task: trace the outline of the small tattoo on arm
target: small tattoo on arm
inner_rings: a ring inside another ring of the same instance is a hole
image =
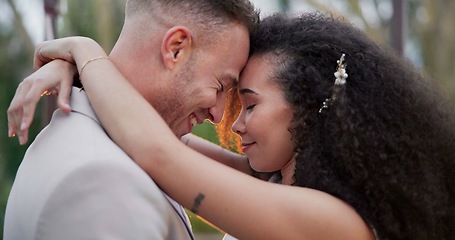
[[[190,139],[188,138],[185,143],[185,145],[188,145],[190,141]]]
[[[205,195],[201,193],[199,193],[197,197],[194,200],[193,207],[191,209],[192,212],[196,214],[198,211],[199,207],[201,203],[205,197]]]

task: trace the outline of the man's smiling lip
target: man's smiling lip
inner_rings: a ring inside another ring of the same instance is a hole
[[[202,124],[204,121],[205,120],[200,118],[194,113],[193,113],[189,115],[189,119],[188,126],[189,132],[191,132],[193,128],[197,125]]]

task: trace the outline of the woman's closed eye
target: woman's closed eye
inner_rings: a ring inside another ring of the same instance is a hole
[[[255,104],[253,104],[248,106],[247,105],[246,110],[250,111],[254,109],[253,108],[257,105]]]

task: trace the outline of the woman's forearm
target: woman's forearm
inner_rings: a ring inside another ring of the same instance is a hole
[[[248,174],[252,175],[252,170],[246,157],[246,156],[233,152],[218,145],[207,140],[197,136],[193,134],[188,134],[181,137],[181,141],[186,145],[202,154],[223,164],[230,167]]]

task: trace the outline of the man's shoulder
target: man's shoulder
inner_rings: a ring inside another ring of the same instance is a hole
[[[46,147],[31,146],[19,168],[14,185],[21,185],[26,186],[39,185],[41,190],[47,191],[52,191],[59,184],[66,184],[72,182],[86,183],[95,180],[99,182],[107,181],[112,182],[118,180],[118,181],[142,183],[149,185],[154,185],[153,180],[121,149],[109,139],[105,140],[101,140],[92,136],[81,138],[79,142],[74,139],[66,139],[62,140],[67,142],[54,145],[50,142],[46,143]],[[144,187],[146,191],[154,188],[150,186]],[[48,148],[51,144],[55,147]],[[139,184],[136,188],[143,185]]]
[[[153,198],[159,197],[162,198],[163,193],[151,178],[131,160],[110,158],[99,158],[73,168],[62,176],[55,185],[52,190],[52,195],[68,194],[76,196],[84,192],[93,196],[107,194],[111,199],[120,198],[137,198],[138,195]]]
[[[172,224],[180,228],[175,230],[184,233],[184,229],[174,209],[158,186],[142,171],[138,174],[137,169],[131,167],[123,161],[102,158],[74,167],[69,171],[59,177],[50,176],[39,184],[33,185],[25,185],[20,189],[16,188],[8,203],[9,216],[7,220],[12,230],[15,224],[20,224],[41,236],[65,234],[102,234],[101,230],[114,232],[120,236],[131,236],[135,234],[147,236],[165,236],[174,230],[167,224]],[[164,238],[152,237],[151,239],[166,239]]]
[[[43,204],[51,194],[57,194],[66,188],[77,190],[80,184],[100,188],[99,194],[103,194],[103,184],[122,186],[126,190],[132,183],[138,194],[163,194],[150,177],[120,148],[109,138],[100,125],[84,116],[73,116],[57,112],[49,126],[44,129],[30,146],[18,170],[12,189],[21,199],[32,197]],[[75,126],[69,123],[73,121],[82,122],[81,125]]]
[[[124,167],[139,170],[137,166],[127,154],[117,145],[110,138],[97,120],[78,112],[64,113],[58,110],[54,114],[50,123],[46,128],[42,130],[28,148],[21,165],[37,165],[43,166],[44,168],[52,166],[53,169],[59,171],[74,171],[78,169],[83,169],[83,165],[89,165],[101,162],[107,167],[109,164],[114,166],[120,164]],[[41,170],[39,166],[34,170]]]

